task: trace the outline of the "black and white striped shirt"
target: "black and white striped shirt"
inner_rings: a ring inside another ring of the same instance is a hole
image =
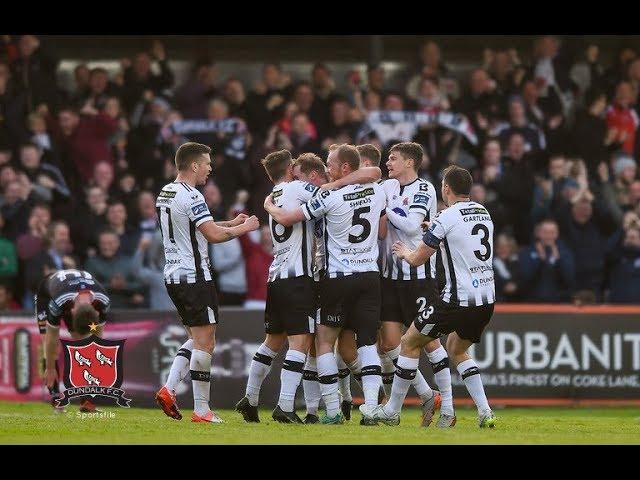
[[[386,180],[383,185],[387,194],[387,215],[388,223],[387,234],[384,241],[383,277],[395,280],[407,280],[424,279],[433,277],[429,263],[416,267],[412,266],[407,262],[394,256],[392,252],[392,245],[399,240],[411,249],[416,249],[423,237],[423,233],[421,225],[424,220],[429,221],[437,215],[437,201],[435,189],[431,183],[421,178],[416,178],[412,183],[402,186],[394,179]],[[435,257],[433,261],[435,268]]]
[[[378,228],[381,214],[386,206],[386,197],[381,185],[377,183],[350,185],[331,191],[321,190],[319,194],[301,207],[307,219],[312,221],[324,216],[325,268],[328,278],[333,278],[363,272],[378,272]]]
[[[314,229],[314,221],[305,221],[286,227],[277,223],[270,215],[269,221],[274,250],[274,256],[269,271],[269,283],[276,280],[306,276],[313,277]],[[319,189],[313,185],[302,181],[295,180],[290,182],[281,182],[272,189],[272,197],[275,205],[282,208],[292,210],[308,202]]]
[[[208,253],[208,243],[204,235],[196,228],[207,221],[214,221],[202,194],[193,187],[183,182],[173,182],[164,186],[156,200],[156,207],[160,229],[162,234],[165,256],[164,278],[166,283],[194,283],[198,281],[209,281],[213,279]]]
[[[424,243],[435,249],[443,264],[446,283],[440,297],[444,302],[464,307],[477,306],[495,303],[495,291],[493,267],[493,236],[494,228],[492,220],[485,207],[475,202],[457,202],[457,203],[440,212],[423,238]]]

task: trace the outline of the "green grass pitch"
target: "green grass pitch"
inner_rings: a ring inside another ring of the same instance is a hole
[[[101,407],[105,414],[113,413],[115,418],[79,418],[78,406],[68,406],[66,415],[54,415],[46,403],[16,403],[0,402],[0,444],[302,444],[571,444],[640,444],[640,408],[511,408],[496,410],[499,425],[493,430],[478,429],[475,409],[461,408],[457,410],[458,424],[452,429],[444,431],[431,426],[427,429],[419,428],[419,409],[407,407],[403,412],[400,426],[363,427],[359,425],[360,413],[354,410],[351,422],[341,425],[285,425],[276,423],[271,419],[269,410],[261,410],[261,424],[246,424],[237,412],[226,410],[217,411],[226,423],[217,425],[197,424],[190,422],[190,411],[183,408],[183,421],[168,419],[159,409]]]

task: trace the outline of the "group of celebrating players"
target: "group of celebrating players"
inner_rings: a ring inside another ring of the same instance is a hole
[[[438,428],[451,428],[456,422],[452,395],[450,361],[455,366],[478,409],[479,427],[495,427],[496,419],[488,403],[477,365],[466,350],[479,340],[493,313],[495,298],[492,267],[493,224],[486,208],[468,198],[473,181],[468,170],[452,165],[444,171],[441,196],[447,207],[438,214],[436,193],[432,184],[417,175],[424,153],[420,144],[406,142],[393,145],[386,163],[390,178],[381,181],[380,152],[372,145],[332,145],[326,163],[310,152],[293,159],[287,150],[270,153],[262,163],[275,188],[265,201],[274,248],[274,257],[269,271],[265,317],[265,339],[251,361],[245,396],[235,406],[246,422],[257,422],[260,388],[279,352],[289,343],[281,371],[280,395],[272,416],[277,422],[339,424],[352,417],[351,375],[362,389],[365,403],[360,408],[362,425],[397,425],[409,386],[413,386],[422,403],[422,426],[429,426],[439,406]],[[166,258],[164,273],[167,290],[190,337],[176,354],[166,384],[156,393],[156,401],[168,417],[182,419],[175,393],[179,383],[189,375],[193,386],[194,408],[192,422],[223,422],[209,407],[211,361],[219,318],[217,298],[206,244],[224,242],[259,228],[257,217],[241,214],[229,222],[215,222],[197,186],[204,185],[211,171],[210,147],[192,142],[183,144],[176,153],[177,178],[161,190],[156,205]],[[432,390],[417,367],[424,349],[439,391]],[[306,406],[304,421],[295,412],[294,399],[302,381]],[[76,297],[67,295],[68,308],[75,308]],[[317,414],[321,398],[326,411],[322,418]],[[446,350],[439,341],[442,335],[447,335]],[[51,311],[43,313],[49,319],[55,317]],[[384,400],[379,405],[382,388]]]

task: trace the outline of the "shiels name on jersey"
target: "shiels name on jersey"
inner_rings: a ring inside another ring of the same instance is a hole
[[[347,194],[343,194],[343,200],[350,203],[348,204],[353,208],[366,204],[372,203],[371,196],[375,195],[375,192],[373,188],[370,187],[360,191]]]

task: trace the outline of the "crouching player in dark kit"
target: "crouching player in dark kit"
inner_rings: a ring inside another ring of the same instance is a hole
[[[427,344],[443,335],[447,335],[447,350],[478,410],[480,427],[495,427],[496,420],[487,400],[478,367],[466,351],[474,343],[478,343],[485,328],[490,321],[494,310],[495,292],[492,264],[493,248],[493,222],[485,207],[469,200],[472,178],[468,171],[456,166],[450,166],[445,170],[442,185],[442,196],[448,207],[440,213],[432,223],[421,244],[413,251],[400,242],[395,242],[393,252],[397,258],[406,260],[412,266],[421,265],[436,252],[441,258],[444,269],[446,281],[440,300],[424,306],[401,340],[401,350],[392,386],[391,395],[387,404],[373,407],[367,404],[360,407],[362,414],[373,422],[395,425],[400,423],[400,412],[409,387],[416,374],[421,349]]]
[[[51,401],[56,413],[63,413],[65,408],[56,406],[55,399],[59,393],[58,357],[59,331],[63,320],[73,340],[80,340],[92,334],[101,337],[110,301],[104,289],[90,273],[82,270],[70,269],[57,271],[46,276],[40,283],[34,300],[39,331],[43,339],[45,383],[52,397]],[[87,399],[82,399],[80,410],[84,412],[96,411],[95,405]]]

